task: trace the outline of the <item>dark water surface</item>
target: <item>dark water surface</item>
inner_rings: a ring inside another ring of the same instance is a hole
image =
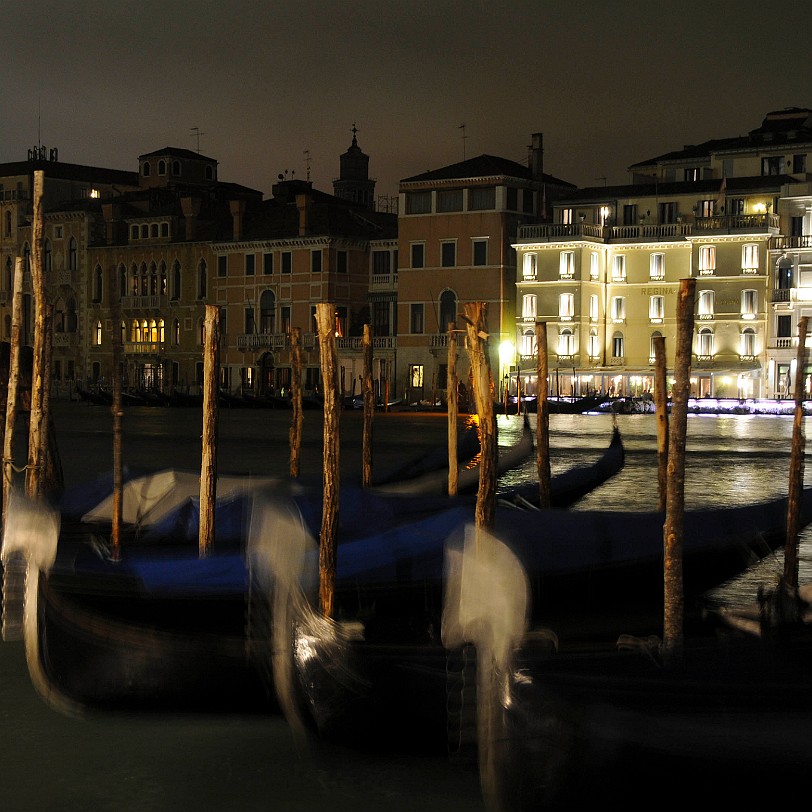
[[[76,719],[56,714],[35,694],[27,673],[22,643],[0,643],[0,805],[8,812],[114,810],[198,810],[204,812],[239,810],[398,812],[408,810],[484,811],[476,772],[442,758],[364,754],[323,746],[311,751],[298,751],[286,723],[278,716],[108,714]],[[741,503],[786,494],[792,422],[790,418],[756,416],[698,417],[689,418],[686,500],[688,507]],[[200,467],[201,413],[199,409],[134,408],[124,411],[124,460],[132,468]],[[224,409],[219,419],[218,471],[287,476],[289,412]],[[623,472],[578,507],[647,510],[656,504],[656,429],[654,415],[619,416],[628,459]],[[56,402],[54,413],[67,485],[80,483],[112,467],[111,417],[108,408]],[[380,473],[446,440],[446,415],[395,413],[375,417],[375,470]],[[551,417],[551,443],[554,471],[594,459],[610,441],[611,417],[605,415]],[[342,415],[342,481],[361,481],[361,412]],[[321,414],[305,413],[302,478],[319,479],[321,472]],[[769,582],[780,569],[780,561],[773,558],[722,590],[723,597],[752,600],[759,582]],[[500,443],[508,444],[521,428],[518,418],[499,417]],[[801,553],[802,580],[810,580],[809,533],[803,533]],[[536,475],[532,461],[517,475],[521,480]]]

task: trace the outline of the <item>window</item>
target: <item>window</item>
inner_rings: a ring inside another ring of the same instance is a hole
[[[226,255],[222,255],[217,257],[217,275],[219,278],[223,278],[227,277],[228,260]]]
[[[745,202],[744,198],[726,198],[726,209],[729,215],[743,215],[745,212]]]
[[[410,304],[410,332],[413,334],[422,334],[424,331],[424,306],[422,303]]]
[[[244,330],[245,334],[252,335],[255,333],[255,319],[253,307],[249,306],[245,308],[244,315]]]
[[[716,247],[711,245],[712,246],[701,246],[699,249],[699,271],[700,275],[711,275],[715,273],[716,267]]]
[[[599,317],[599,298],[597,294],[591,294],[589,298],[589,317],[591,322],[597,322]]]
[[[431,213],[431,197],[432,193],[430,191],[406,192],[406,203],[405,201],[406,214],[424,214]]]
[[[537,351],[536,348],[535,333],[535,329],[529,329],[522,332],[520,344],[520,354],[523,356],[535,356]]]
[[[741,332],[740,345],[740,356],[752,358],[756,355],[756,334],[754,328],[746,328]]]
[[[655,280],[661,280],[665,278],[665,270],[664,253],[653,253],[650,257],[650,279]]]
[[[198,265],[197,284],[197,299],[205,299],[207,294],[207,265],[205,260],[201,259]]]
[[[102,287],[103,275],[101,265],[96,265],[93,276],[93,303],[101,303],[103,292]]]
[[[280,311],[281,326],[282,332],[286,335],[290,335],[292,327],[291,320],[291,306],[281,306]]]
[[[613,322],[623,322],[625,319],[625,298],[620,296],[614,296],[611,301],[611,317]]]
[[[163,221],[160,225],[161,238],[169,238],[169,223]]]
[[[320,249],[311,251],[311,273],[320,273],[322,270],[322,252]]]
[[[292,271],[292,252],[288,251],[284,251],[281,255],[281,274],[290,274]]]
[[[259,325],[260,333],[264,335],[272,335],[275,331],[275,296],[272,290],[264,290],[260,297],[260,323]]]
[[[439,301],[439,324],[438,328],[440,332],[444,332],[447,328],[450,322],[456,322],[457,316],[457,298],[455,292],[448,289],[441,294]]]
[[[777,328],[776,332],[778,338],[783,338],[788,339],[792,337],[792,315],[779,315],[777,318]]]
[[[507,187],[506,192],[506,209],[509,211],[518,211],[518,189],[515,187]]]
[[[347,274],[348,270],[348,252],[340,249],[336,254],[336,272],[340,274]]]
[[[140,227],[140,237],[143,239],[147,239],[149,235],[149,226],[146,224],[142,224]]]
[[[490,187],[477,187],[468,189],[468,211],[485,210],[492,210],[496,208],[496,188],[492,186]]]
[[[559,334],[558,349],[558,356],[572,356],[574,352],[574,336],[572,330],[568,328],[563,328]]]
[[[463,193],[462,189],[456,189],[452,190],[442,190],[437,192],[437,212],[454,212],[463,210]]]
[[[483,266],[487,265],[487,250],[488,244],[487,240],[481,239],[476,239],[472,241],[472,264],[475,266]]]
[[[150,226],[150,238],[157,238],[159,234],[159,228],[157,223],[151,223]]]
[[[705,218],[714,216],[715,212],[715,205],[716,201],[712,199],[700,200],[698,204],[698,216]]]
[[[598,210],[598,221],[601,226],[606,226],[611,218],[611,208],[608,206],[601,206]]]
[[[523,257],[523,279],[536,279],[537,275],[537,255],[534,253],[525,253]]]
[[[625,204],[623,207],[623,225],[637,225],[637,204]]]
[[[171,328],[170,341],[172,345],[176,346],[180,346],[180,323],[178,319],[174,319]]]
[[[761,164],[761,172],[762,176],[777,175],[781,174],[782,157],[779,156],[763,157]]]
[[[176,301],[180,300],[181,288],[181,267],[180,262],[176,260],[173,265],[172,274],[171,294],[170,295],[171,300]]]
[[[625,356],[624,335],[620,332],[615,332],[612,338],[612,357],[615,359],[621,359]]]
[[[524,294],[522,300],[522,316],[524,321],[535,321],[537,313],[537,296],[534,294]]]
[[[650,339],[649,359],[649,363],[654,364],[656,361],[656,351],[655,346],[656,344],[655,339],[663,337],[661,333],[656,331],[651,334]]]
[[[162,159],[158,163],[158,175],[162,176],[166,174],[166,161]]]
[[[145,177],[149,177],[151,173],[151,167],[149,162],[144,162],[142,166],[142,175]]]
[[[758,294],[756,290],[746,289],[741,291],[741,318],[747,320],[751,320],[756,318],[758,307]]]
[[[75,238],[71,237],[69,242],[68,257],[68,268],[70,271],[74,271],[78,270],[78,250]]]
[[[456,264],[456,243],[452,241],[446,241],[441,243],[441,267],[454,267]]]
[[[706,327],[700,329],[698,339],[698,354],[700,358],[709,359],[713,356],[713,332],[710,328]]]
[[[50,273],[52,266],[52,255],[51,242],[47,238],[44,242],[43,255],[43,265],[45,273]]]
[[[565,208],[561,210],[561,223],[565,225],[572,225],[573,221],[573,208]]]
[[[649,318],[652,323],[662,323],[664,316],[664,296],[660,295],[655,295],[650,297],[649,306]]]
[[[94,334],[94,342],[95,346],[102,346],[102,324],[100,320],[96,322]]]
[[[613,257],[612,270],[612,282],[621,282],[626,280],[626,274],[625,255],[616,255]]]
[[[590,257],[590,280],[599,280],[599,261],[597,252],[591,252]]]
[[[7,210],[5,213],[4,222],[4,226],[5,236],[11,236],[12,230],[12,222],[11,211]]]
[[[563,293],[559,295],[559,318],[563,321],[571,321],[574,314],[574,293]]]
[[[758,250],[758,245],[754,244],[746,244],[742,246],[742,272],[747,273],[754,274],[758,272],[759,263]]]
[[[590,331],[588,341],[588,354],[590,358],[598,358],[600,355],[600,345],[597,330],[593,328]]]
[[[411,268],[423,268],[425,261],[425,247],[424,243],[411,243]]]
[[[792,262],[788,257],[784,257],[778,261],[777,270],[777,288],[780,290],[785,290],[793,287],[793,269]]]
[[[424,372],[424,368],[422,364],[409,365],[409,377],[410,387],[415,388],[423,388]]]
[[[560,253],[559,268],[559,274],[561,278],[573,278],[574,274],[574,251],[564,251]]]
[[[372,266],[373,274],[380,275],[389,275],[391,267],[391,256],[388,250],[377,250],[372,252]]]
[[[677,214],[677,204],[674,202],[662,202],[658,204],[658,212],[659,222],[662,224],[670,224],[676,222]]]
[[[797,154],[793,155],[792,162],[792,173],[797,174],[806,173],[806,154]]]
[[[698,292],[697,303],[697,314],[700,320],[713,319],[714,315],[715,294],[713,290],[702,290]]]
[[[684,173],[684,180],[688,182],[694,182],[700,180],[700,169],[697,167],[691,167],[689,168],[685,168]]]
[[[256,258],[254,254],[245,254],[245,263],[244,272],[246,276],[255,276],[255,260]]]
[[[263,253],[263,275],[272,275],[274,271],[273,253]]]

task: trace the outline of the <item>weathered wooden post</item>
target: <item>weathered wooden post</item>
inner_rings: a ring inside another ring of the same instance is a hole
[[[537,399],[536,456],[539,485],[539,503],[541,508],[548,508],[551,504],[551,469],[549,443],[548,360],[547,327],[546,322],[538,322],[535,327],[535,334],[537,350]]]
[[[112,518],[111,555],[114,560],[119,560],[121,553],[121,531],[123,508],[123,424],[122,389],[122,359],[123,353],[121,328],[121,305],[116,268],[112,266],[109,276],[108,292],[113,324],[112,338],[113,360],[113,402],[111,407],[113,422],[113,511]]]
[[[665,339],[661,336],[654,336],[653,341],[655,360],[654,389],[654,395],[657,430],[658,488],[658,510],[664,512],[666,505],[668,450],[668,434],[669,426],[668,411]]]
[[[467,347],[470,359],[475,400],[480,425],[481,447],[480,473],[475,516],[476,527],[492,528],[495,520],[496,492],[498,450],[495,426],[489,355],[487,349],[488,334],[486,328],[486,315],[487,305],[483,302],[465,303],[464,310],[464,317],[467,324]]]
[[[3,501],[2,505],[3,527],[5,523],[8,501],[13,482],[14,467],[13,462],[13,440],[16,421],[19,378],[22,313],[23,259],[17,256],[15,263],[15,270],[13,283],[12,324],[10,343],[9,374],[8,389],[5,419],[5,429],[3,451]]]
[[[34,174],[31,267],[31,281],[35,314],[29,426],[28,459],[26,474],[26,494],[32,499],[40,496],[44,477],[43,434],[47,425],[47,406],[43,401],[44,379],[49,375],[48,370],[44,368],[46,356],[45,348],[46,334],[45,317],[45,287],[42,258],[43,246],[43,216],[42,201],[44,186],[44,172],[38,169]]]
[[[363,355],[363,402],[364,408],[363,417],[362,458],[362,485],[369,488],[372,484],[372,452],[373,422],[375,407],[375,400],[373,386],[372,368],[373,364],[373,352],[371,330],[370,325],[364,324],[362,345]]]
[[[456,370],[457,347],[456,326],[455,322],[449,322],[447,326],[447,345],[448,353],[447,376],[448,434],[448,463],[449,467],[448,486],[448,496],[455,496],[458,492],[458,478],[459,474],[458,453],[458,385]]]
[[[202,455],[200,489],[199,556],[203,558],[209,555],[213,547],[215,532],[215,511],[217,476],[217,441],[219,410],[218,390],[219,386],[219,361],[220,339],[219,306],[206,304],[205,308],[204,331],[203,429],[202,440]]]
[[[675,362],[675,379],[673,388],[668,450],[668,476],[665,521],[664,526],[664,623],[663,648],[665,657],[672,662],[681,656],[684,636],[683,552],[685,455],[687,428],[687,406],[690,393],[690,378],[696,278],[681,279],[677,305],[677,328]]]
[[[297,478],[300,473],[300,456],[303,419],[302,390],[301,361],[301,328],[295,326],[291,333],[291,400],[292,416],[289,432],[290,460],[289,473],[291,478]]]
[[[794,387],[794,416],[789,476],[788,505],[783,578],[785,588],[791,592],[797,591],[799,574],[798,550],[800,525],[799,518],[804,476],[805,437],[803,427],[803,406],[805,385],[806,351],[806,340],[808,328],[808,317],[801,317],[798,323],[798,345],[796,355],[796,367]]]
[[[320,539],[319,574],[319,594],[322,613],[325,617],[332,617],[334,600],[337,557],[337,544],[339,509],[340,442],[339,425],[340,412],[337,393],[335,326],[334,317],[335,309],[333,303],[318,303],[316,309],[321,372],[324,390],[324,420],[323,443],[324,462],[323,473],[323,509]]]

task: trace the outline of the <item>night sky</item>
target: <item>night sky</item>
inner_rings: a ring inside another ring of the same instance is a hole
[[[219,161],[219,177],[269,193],[278,174],[311,179],[317,187],[329,192],[356,123],[359,145],[369,156],[377,195],[396,195],[398,180],[485,152],[525,163],[532,131],[544,133],[544,171],[581,186],[626,183],[630,164],[707,139],[747,134],[771,109],[812,106],[812,71],[809,58],[812,4],[805,2],[686,2],[494,0],[140,0],[131,3],[112,0],[0,0],[4,55],[0,84],[0,162],[22,160],[36,143],[58,148],[61,161],[136,171],[138,155],[168,146],[198,149]]]

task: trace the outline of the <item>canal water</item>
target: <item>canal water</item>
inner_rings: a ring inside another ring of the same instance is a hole
[[[0,643],[0,805],[9,812],[60,811],[217,812],[249,810],[359,812],[426,810],[485,812],[475,771],[442,758],[364,753],[323,745],[301,752],[282,718],[266,715],[216,715],[100,714],[78,719],[62,716],[45,705],[30,685],[21,642]],[[688,421],[686,507],[737,504],[786,494],[792,427],[792,418],[773,416],[691,416]],[[139,407],[124,410],[124,460],[133,469],[165,467],[195,468],[200,466],[201,410]],[[287,476],[289,412],[235,409],[219,413],[218,472]],[[651,510],[656,504],[656,428],[653,414],[617,416],[627,453],[626,467],[618,476],[581,502],[576,509]],[[66,484],[84,482],[112,466],[111,416],[107,408],[78,403],[56,402],[53,410]],[[402,412],[375,416],[373,469],[380,474],[446,441],[446,415]],[[553,415],[550,422],[553,472],[594,460],[611,439],[611,415]],[[360,481],[362,413],[345,411],[341,420],[341,481]],[[771,585],[782,566],[776,555],[718,591],[720,601],[752,600],[760,583]],[[320,412],[305,412],[301,477],[318,481],[322,465]],[[812,531],[803,531],[801,543],[801,581],[812,580]],[[521,418],[498,416],[500,445],[509,445],[521,429]],[[521,480],[536,476],[532,460],[511,478]]]

